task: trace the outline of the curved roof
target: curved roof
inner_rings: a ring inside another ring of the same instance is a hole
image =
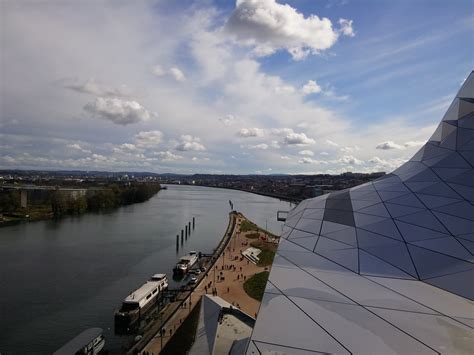
[[[304,201],[289,213],[285,226],[249,348],[248,354],[278,351],[285,353],[465,353],[469,353],[474,347],[474,306],[474,169],[474,73],[470,73],[432,137],[411,159],[393,172],[377,180],[355,187]],[[287,318],[283,324],[277,320]]]

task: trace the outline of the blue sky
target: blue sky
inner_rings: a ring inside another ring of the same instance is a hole
[[[473,23],[474,14],[472,1],[449,1],[253,0],[221,1],[156,1],[120,2],[114,1],[58,2],[3,1],[1,11],[1,47],[0,168],[43,169],[83,169],[195,173],[324,173],[390,171],[412,156],[430,136],[464,79],[474,67]]]

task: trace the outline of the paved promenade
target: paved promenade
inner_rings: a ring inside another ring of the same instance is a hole
[[[198,302],[201,296],[206,293],[211,294],[216,294],[228,302],[240,308],[246,313],[255,317],[260,306],[260,302],[248,296],[243,289],[243,284],[245,280],[255,274],[264,270],[264,268],[256,266],[245,259],[240,262],[241,252],[249,247],[249,239],[245,238],[245,233],[240,233],[240,224],[244,218],[241,214],[235,214],[235,227],[232,232],[232,236],[225,246],[225,251],[221,254],[211,270],[204,276],[199,284],[185,302],[182,308],[178,309],[175,313],[164,326],[165,330],[163,338],[160,334],[156,334],[143,350],[141,354],[145,352],[156,355],[160,353],[162,346],[164,347],[169,340]]]

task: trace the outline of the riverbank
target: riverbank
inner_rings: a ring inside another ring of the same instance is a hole
[[[91,212],[110,211],[119,207],[147,201],[162,189],[159,183],[142,183],[133,185],[120,185],[114,184],[85,188],[66,188],[50,186],[25,186],[19,185],[1,186],[0,195],[0,227],[25,222],[30,222],[44,220],[59,219],[65,216],[82,215]]]
[[[0,259],[4,261],[3,271],[4,284],[8,286],[0,296],[1,303],[11,305],[2,312],[3,322],[8,325],[0,335],[1,352],[48,355],[88,327],[103,327],[107,348],[110,354],[128,351],[128,338],[114,334],[114,312],[128,294],[155,273],[167,273],[172,288],[181,287],[172,280],[171,270],[180,257],[192,249],[211,254],[221,240],[228,225],[229,199],[242,212],[260,225],[265,227],[267,219],[270,232],[281,232],[281,225],[275,218],[277,210],[288,210],[288,203],[252,194],[229,190],[173,185],[162,191],[146,202],[126,206],[104,213],[92,213],[64,218],[58,221],[41,221],[0,228]],[[192,216],[196,216],[196,227],[176,252],[176,236]],[[50,302],[59,298],[62,302]]]
[[[256,317],[260,304],[260,300],[251,297],[244,289],[244,282],[256,274],[268,270],[269,266],[258,266],[241,257],[241,253],[249,247],[254,237],[250,238],[246,236],[258,233],[258,240],[267,233],[262,229],[241,231],[242,224],[251,223],[243,214],[232,212],[230,215],[229,226],[216,251],[211,266],[201,278],[198,284],[195,288],[167,320],[160,324],[159,329],[164,328],[164,332],[158,331],[144,347],[136,346],[130,353],[141,349],[141,353],[158,354],[164,349],[167,344],[199,302],[203,294],[213,294],[218,296],[248,314]],[[195,334],[188,334],[189,337]]]

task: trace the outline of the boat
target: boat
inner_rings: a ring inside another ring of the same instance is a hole
[[[188,272],[198,261],[198,255],[196,251],[191,251],[187,254],[189,255],[182,256],[178,262],[173,270],[175,274],[184,274]]]
[[[93,355],[100,354],[104,347],[105,343],[105,339],[102,335],[103,329],[99,328],[89,328],[81,333],[57,350],[53,355]]]
[[[124,300],[120,309],[115,312],[115,325],[118,327],[127,327],[133,324],[148,312],[156,302],[158,295],[168,287],[168,280],[165,274],[155,274],[147,282],[127,296]]]

